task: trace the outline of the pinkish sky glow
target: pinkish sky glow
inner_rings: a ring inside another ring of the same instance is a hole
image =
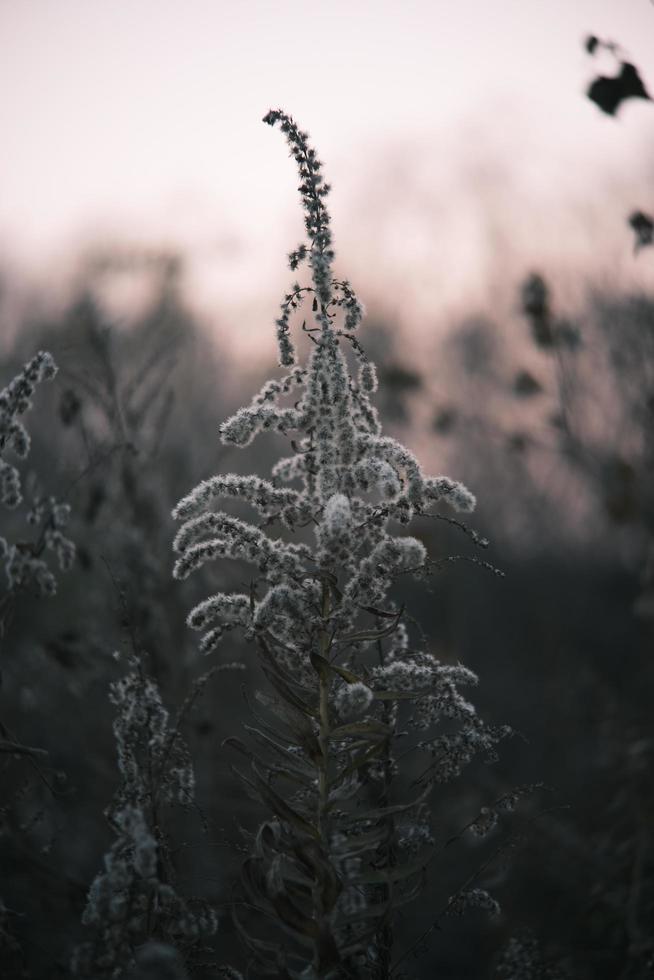
[[[0,0],[0,123],[5,149],[0,165],[0,255],[17,267],[52,274],[85,243],[112,239],[180,247],[189,255],[189,283],[208,309],[245,310],[268,321],[274,314],[285,252],[295,245],[301,227],[293,172],[279,133],[273,133],[259,121],[269,106],[284,106],[311,133],[331,180],[336,245],[351,278],[389,304],[408,283],[417,320],[431,317],[439,303],[456,307],[477,299],[502,270],[543,262],[605,266],[637,283],[651,281],[647,263],[633,264],[624,209],[653,207],[654,105],[633,101],[616,120],[603,116],[582,94],[596,68],[614,66],[588,58],[581,43],[588,32],[617,41],[654,91],[654,5],[648,0],[295,0]]]

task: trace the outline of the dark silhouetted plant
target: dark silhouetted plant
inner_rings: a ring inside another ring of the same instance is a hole
[[[165,832],[164,811],[176,803],[187,807],[193,803],[195,779],[190,754],[180,732],[181,720],[190,703],[186,701],[175,724],[171,724],[155,681],[145,674],[140,658],[133,656],[128,674],[111,685],[110,697],[117,710],[113,728],[116,743],[121,781],[112,803],[106,812],[116,838],[104,859],[104,869],[96,877],[89,892],[82,922],[94,930],[94,939],[77,948],[72,966],[75,975],[95,980],[124,976],[128,970],[156,966],[164,976],[167,968],[173,978],[185,976],[181,953],[188,953],[203,934],[216,932],[216,913],[207,903],[182,899],[174,888],[175,871],[170,854],[170,843]],[[139,959],[139,950],[148,947],[145,966]],[[195,697],[207,679],[207,674],[196,684]]]

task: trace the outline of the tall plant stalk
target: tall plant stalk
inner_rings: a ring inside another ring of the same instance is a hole
[[[404,610],[392,596],[398,579],[424,580],[438,566],[421,541],[403,532],[410,521],[441,502],[467,513],[476,503],[468,489],[447,477],[425,477],[416,458],[397,441],[384,435],[370,398],[377,386],[376,374],[356,335],[364,312],[349,281],[334,276],[331,229],[320,162],[305,133],[280,109],[263,120],[282,129],[298,168],[307,240],[289,255],[291,269],[308,264],[310,284],[295,283],[284,297],[276,323],[282,376],[266,383],[250,404],[221,425],[222,443],[243,447],[266,429],[289,437],[292,454],[275,463],[269,478],[220,474],[202,482],[175,507],[174,516],[183,522],[175,539],[175,577],[183,579],[209,561],[226,558],[247,562],[257,570],[251,594],[219,592],[197,605],[188,616],[189,626],[204,632],[200,648],[213,652],[227,632],[238,628],[255,641],[269,689],[257,692],[247,743],[236,736],[226,741],[248,761],[238,777],[268,812],[243,867],[244,901],[233,912],[257,975],[301,980],[359,976],[379,980],[392,976],[395,910],[420,895],[434,851],[427,802],[435,785],[455,778],[476,753],[490,754],[507,729],[487,727],[457,688],[477,681],[474,674],[459,664],[445,664],[409,636]],[[304,367],[298,364],[290,326],[307,300],[312,305],[300,324],[311,352]],[[220,500],[246,500],[261,519],[247,522],[213,506]],[[494,908],[493,900],[479,888],[456,900]],[[408,776],[420,773],[412,788]]]

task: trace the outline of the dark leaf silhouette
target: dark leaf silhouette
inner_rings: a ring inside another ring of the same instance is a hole
[[[520,454],[525,452],[527,450],[529,441],[527,436],[521,432],[515,432],[508,437],[507,445],[510,451]]]
[[[654,222],[650,216],[639,210],[632,213],[629,217],[628,222],[635,234],[635,251],[638,252],[640,248],[653,244],[654,240]]]
[[[579,349],[582,343],[582,337],[578,327],[566,320],[559,320],[556,325],[554,333],[557,345],[564,347],[571,351],[575,351]]]
[[[542,276],[537,273],[533,273],[528,276],[522,287],[522,304],[523,310],[530,323],[533,339],[540,348],[550,348],[554,346],[555,340],[552,325],[552,320],[549,302],[549,290]]]
[[[538,380],[527,370],[522,370],[515,376],[513,388],[516,395],[522,397],[530,397],[542,392],[542,387]]]
[[[59,405],[59,415],[62,422],[65,426],[69,426],[73,424],[80,411],[82,404],[77,394],[74,390],[69,388],[64,391],[61,397]]]
[[[635,66],[627,62],[621,62],[621,72],[615,76],[600,76],[593,81],[587,91],[588,98],[593,102],[604,112],[609,115],[615,115],[623,102],[630,98],[640,98],[651,100],[649,95]]]
[[[619,56],[619,47],[615,42],[608,40],[603,40],[595,35],[591,34],[584,39],[584,48],[589,55],[593,56],[597,53],[598,49],[603,49],[617,57]]]
[[[613,522],[619,524],[624,524],[636,519],[638,515],[638,501],[635,470],[632,464],[617,456],[606,461],[602,469],[605,507],[608,515]]]
[[[433,428],[442,435],[448,435],[454,428],[457,421],[457,413],[455,409],[448,407],[444,407],[437,411],[433,421]]]
[[[397,390],[404,390],[406,391],[419,389],[422,384],[422,380],[419,374],[413,370],[398,364],[386,365],[379,369],[380,383]]]

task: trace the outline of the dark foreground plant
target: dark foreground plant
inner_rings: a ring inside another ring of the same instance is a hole
[[[141,661],[133,655],[127,675],[112,684],[110,697],[117,710],[113,728],[116,743],[121,781],[113,801],[106,813],[116,838],[104,858],[104,869],[93,880],[82,921],[94,931],[94,938],[77,948],[73,962],[73,975],[96,980],[125,976],[127,971],[141,965],[138,952],[148,948],[147,958],[166,976],[164,965],[176,966],[173,978],[185,976],[179,951],[188,959],[201,936],[216,931],[217,915],[205,902],[185,900],[177,894],[170,844],[164,829],[164,812],[176,803],[187,807],[193,803],[195,779],[190,754],[180,732],[182,717],[209,677],[201,677],[191,698],[185,703],[175,724],[171,724],[155,681],[145,674]]]
[[[29,540],[10,541],[6,536],[0,536],[0,555],[4,560],[8,588],[0,592],[0,641],[3,637],[17,594],[24,590],[33,589],[40,595],[53,595],[56,590],[56,578],[45,559],[45,554],[49,549],[56,555],[60,569],[69,570],[75,557],[75,546],[61,531],[68,524],[70,508],[67,504],[59,503],[52,497],[45,497],[37,490],[31,493],[31,505],[25,518],[32,531]],[[0,505],[15,511],[23,502],[23,487],[20,471],[6,457],[11,454],[19,460],[25,460],[30,452],[31,439],[20,418],[32,407],[31,399],[37,386],[44,381],[53,380],[58,370],[50,352],[39,351],[0,393]]]
[[[188,617],[190,627],[203,631],[202,650],[212,652],[227,631],[239,629],[255,642],[269,689],[257,694],[249,734],[253,749],[236,737],[227,740],[250,764],[239,778],[271,815],[259,828],[243,868],[244,902],[235,903],[234,918],[258,974],[280,978],[389,977],[404,956],[394,951],[396,909],[420,896],[436,847],[431,833],[429,800],[436,785],[453,780],[477,753],[492,758],[496,744],[509,730],[485,725],[458,687],[476,683],[475,674],[459,664],[443,664],[407,630],[408,619],[391,590],[402,580],[424,581],[438,565],[418,538],[402,533],[410,521],[443,502],[460,512],[472,512],[476,500],[464,486],[446,477],[424,476],[417,459],[395,439],[384,436],[370,397],[377,388],[376,373],[356,337],[363,310],[349,282],[334,277],[330,224],[320,160],[292,119],[277,109],[263,120],[282,129],[298,167],[307,238],[289,257],[292,270],[307,262],[311,283],[295,283],[284,298],[276,324],[281,364],[289,373],[266,384],[249,404],[220,427],[223,444],[243,447],[265,429],[289,437],[293,453],[276,463],[269,478],[228,474],[205,480],[177,505],[173,516],[183,522],[175,540],[175,577],[182,579],[217,557],[245,561],[257,570],[249,593],[217,593],[198,605]],[[441,914],[455,914],[472,905],[497,912],[497,904],[471,877],[466,887],[444,901]],[[311,348],[306,366],[299,366],[290,334],[291,317],[307,302],[311,307],[301,326]],[[251,523],[212,507],[218,500],[246,501],[260,517]],[[506,797],[471,826],[484,834],[515,800]]]

